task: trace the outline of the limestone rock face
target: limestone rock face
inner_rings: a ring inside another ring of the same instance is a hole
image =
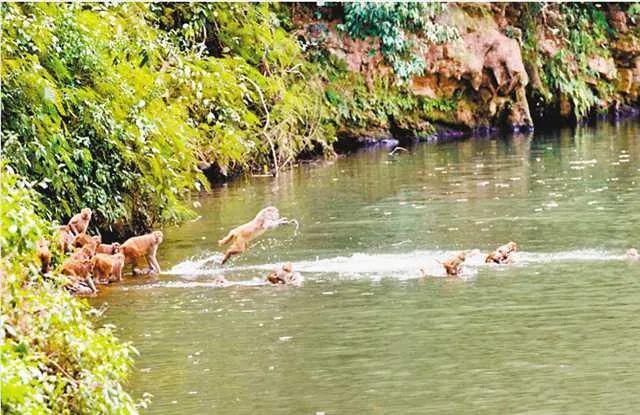
[[[378,38],[368,37],[364,39],[354,39],[339,32],[336,27],[338,22],[322,22],[318,23],[304,24],[298,34],[306,38],[307,42],[316,43],[320,43],[332,55],[344,61],[348,69],[353,72],[359,72],[365,75],[367,84],[372,84],[374,76],[384,76],[389,74],[393,71],[384,61],[383,56],[377,52],[380,48],[380,42]]]
[[[617,67],[616,87],[616,91],[633,102],[637,102],[640,96],[640,39],[636,36],[627,34],[619,37],[617,41],[613,43],[611,51]]]
[[[444,12],[437,17],[436,23],[455,28],[461,37],[444,44],[433,44],[418,33],[408,34],[413,53],[421,54],[426,65],[424,73],[409,80],[409,88],[413,94],[437,101],[446,99],[447,109],[436,105],[422,113],[411,114],[412,120],[394,120],[399,128],[405,130],[420,128],[420,117],[429,122],[457,129],[482,131],[486,128],[503,127],[515,130],[532,128],[534,114],[536,122],[575,122],[589,113],[576,115],[576,88],[566,88],[566,77],[578,76],[576,82],[589,88],[598,99],[589,112],[640,105],[640,19],[628,15],[628,7],[616,2],[600,7],[611,29],[600,42],[581,56],[571,49],[569,29],[577,26],[559,4],[491,3],[450,3]],[[342,21],[334,14],[330,20],[320,23],[326,29],[318,36],[308,22],[301,25],[305,36],[318,39],[331,54],[343,60],[349,70],[363,74],[370,90],[374,79],[384,76],[394,78],[393,71],[379,52],[380,40],[375,38],[351,39],[335,27]],[[561,66],[564,85],[560,85],[553,73],[559,70],[557,65]]]
[[[615,63],[612,58],[604,58],[600,56],[595,56],[588,59],[588,64],[590,69],[595,72],[600,74],[603,77],[608,80],[612,80],[616,78],[617,72]]]
[[[529,78],[526,72],[518,42],[493,29],[466,33],[456,41],[442,45],[432,45],[424,56],[427,66],[424,76],[416,77],[412,80],[412,90],[415,94],[427,96],[431,98],[449,98],[458,91],[468,97],[472,105],[457,110],[456,117],[458,122],[469,127],[490,126],[500,125],[515,128],[532,127],[532,123],[525,91]]]

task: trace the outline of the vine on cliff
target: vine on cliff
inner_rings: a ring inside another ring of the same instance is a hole
[[[589,65],[589,59],[599,58],[604,62],[611,61],[611,54],[607,45],[613,32],[603,12],[598,4],[572,4],[550,5],[534,3],[525,6],[523,22],[524,26],[523,41],[524,56],[540,76],[541,84],[532,84],[534,94],[542,100],[540,107],[559,106],[564,116],[568,115],[562,105],[563,100],[568,102],[574,119],[579,120],[587,116],[589,112],[602,106],[610,97],[613,92],[613,86]],[[540,48],[543,43],[547,45],[546,52]]]

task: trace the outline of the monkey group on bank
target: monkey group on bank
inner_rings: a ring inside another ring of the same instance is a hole
[[[92,215],[92,211],[88,208],[84,208],[70,219],[69,223],[58,227],[54,242],[57,248],[65,257],[61,265],[61,273],[69,278],[66,286],[71,292],[81,295],[88,295],[97,293],[96,284],[107,284],[111,282],[122,281],[123,268],[128,265],[132,265],[133,274],[147,274],[160,272],[160,267],[156,257],[158,246],[163,242],[163,234],[160,230],[127,239],[124,243],[103,244],[100,235],[91,236],[87,232]],[[37,254],[42,266],[41,270],[44,275],[51,270],[51,261],[52,257],[49,247],[49,241],[43,239],[37,243]],[[146,260],[149,267],[142,270],[135,268],[142,260]]]
[[[77,294],[93,294],[97,292],[96,284],[106,284],[113,282],[122,281],[122,273],[126,265],[132,265],[133,275],[159,273],[161,269],[156,257],[158,246],[163,242],[163,233],[159,231],[129,238],[123,243],[103,244],[100,235],[92,236],[87,233],[92,214],[90,208],[84,208],[70,219],[69,224],[58,227],[55,242],[59,250],[65,255],[69,254],[62,263],[61,272],[69,278],[68,289]],[[267,231],[283,224],[298,223],[281,217],[277,208],[270,206],[261,210],[252,220],[233,229],[217,243],[221,246],[232,244],[224,253],[221,264],[225,263],[231,256],[241,254],[249,248],[249,243]],[[265,279],[266,283],[274,285],[301,285],[302,277],[298,272],[294,272],[291,264],[287,263],[273,270]],[[513,255],[518,249],[517,244],[512,241],[501,246],[486,256],[485,262],[495,264],[507,264],[513,261]],[[467,252],[459,252],[441,263],[447,276],[455,277],[462,275],[462,268],[467,256]],[[49,249],[49,241],[43,239],[37,243],[37,253],[42,266],[41,272],[46,275],[51,269],[52,254]],[[213,284],[222,288],[232,284],[222,276],[217,276]],[[631,260],[640,260],[640,255],[636,249],[632,248],[626,252],[626,257]],[[143,259],[149,266],[143,270],[136,267]]]

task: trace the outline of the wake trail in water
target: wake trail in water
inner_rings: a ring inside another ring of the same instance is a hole
[[[371,279],[394,278],[403,280],[418,278],[425,276],[444,277],[445,273],[441,261],[460,251],[432,250],[421,250],[407,253],[389,254],[378,254],[356,253],[349,256],[340,256],[292,262],[293,268],[303,274],[336,274],[343,278],[367,278]],[[272,263],[231,267],[220,267],[219,260],[223,257],[219,252],[202,257],[187,259],[162,274],[179,276],[186,279],[193,279],[217,275],[251,273],[266,274],[282,263]],[[619,261],[624,259],[625,255],[617,255],[601,250],[586,249],[551,253],[529,252],[518,252],[514,254],[512,266],[519,267],[534,264],[603,261]],[[464,264],[462,277],[470,277],[476,275],[479,268],[495,266],[484,262],[486,254],[475,250],[467,252],[467,259]]]

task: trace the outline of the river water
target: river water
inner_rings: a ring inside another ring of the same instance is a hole
[[[624,260],[626,248],[640,246],[640,126],[636,121],[619,124],[494,139],[477,139],[433,145],[423,144],[390,157],[385,150],[362,151],[352,156],[295,169],[277,178],[240,179],[199,199],[201,219],[165,230],[165,240],[158,253],[164,271],[159,277],[134,279],[108,288],[92,305],[108,307],[102,322],[117,324],[119,337],[133,342],[140,352],[129,386],[136,397],[148,392],[155,396],[146,414],[362,414],[413,414],[522,413],[534,414],[637,413],[640,401],[640,264]],[[301,227],[283,226],[264,235],[250,251],[220,268],[217,242],[231,227],[247,221],[266,205],[276,205],[284,216],[297,219]],[[514,265],[488,266],[472,258],[461,278],[444,278],[438,261],[459,250],[480,249],[483,253],[511,240],[520,244]],[[302,288],[260,286],[260,277],[287,260],[306,278]],[[216,289],[211,282],[220,273],[239,285]]]

